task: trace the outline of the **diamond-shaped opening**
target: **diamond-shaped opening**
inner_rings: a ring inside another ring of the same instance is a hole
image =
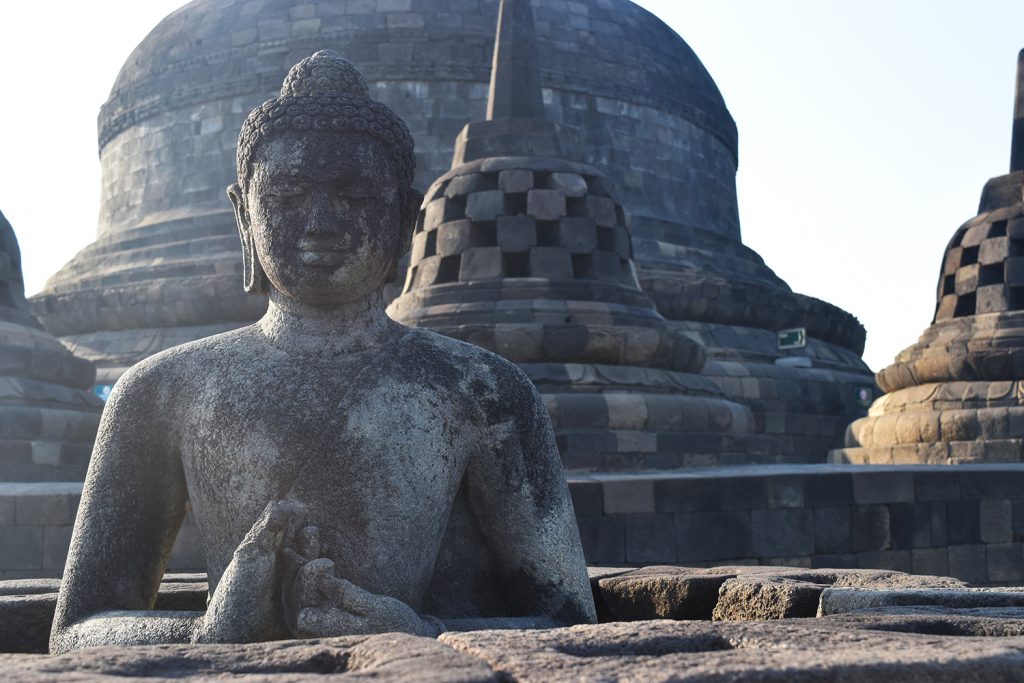
[[[537,241],[538,246],[546,246],[550,247],[559,246],[557,236],[557,221],[536,221]]]
[[[421,211],[417,213],[416,221],[415,222],[414,233],[418,233],[423,231],[425,213]]]
[[[514,194],[505,194],[505,207],[506,215],[513,216],[523,216],[527,215],[527,193],[518,193]]]
[[[618,204],[615,206],[617,222],[619,225],[626,226],[627,222],[625,212],[622,206]]]
[[[601,227],[597,227],[597,248],[603,250],[613,252],[615,251],[615,237],[613,228]]]
[[[574,278],[579,279],[594,279],[593,258],[591,254],[573,254],[572,259]]]
[[[988,233],[988,238],[999,237],[1007,236],[1007,221],[1005,220],[993,222]]]
[[[976,294],[972,292],[958,297],[954,313],[954,317],[963,317],[973,315],[975,314],[976,306]]]
[[[436,246],[438,230],[430,230],[426,236],[426,242],[424,250],[424,257],[434,256],[437,253]]]
[[[1011,287],[1009,297],[1009,310],[1024,310],[1024,287]]]
[[[461,256],[457,255],[442,257],[439,267],[435,284],[443,284],[458,281],[461,260]]]
[[[950,248],[959,246],[961,243],[963,238],[966,231],[964,228],[960,228],[955,234],[951,241],[949,246]]]
[[[983,286],[1003,283],[1004,263],[1000,262],[995,264],[985,265],[980,268],[979,273],[978,286]]]
[[[488,247],[497,246],[497,225],[496,221],[481,221],[472,223],[470,230],[470,247]]]
[[[585,197],[566,197],[566,215],[570,217],[587,217],[589,216]]]
[[[941,295],[943,296],[955,293],[955,275],[948,275],[943,278]]]
[[[529,276],[529,252],[504,252],[503,257],[506,277],[513,278],[521,278]]]
[[[964,247],[961,256],[961,261],[960,263],[961,267],[971,265],[978,262],[979,250],[979,246],[975,246],[971,247]]]

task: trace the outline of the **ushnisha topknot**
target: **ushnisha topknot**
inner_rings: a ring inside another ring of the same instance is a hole
[[[413,140],[404,122],[387,106],[372,99],[365,79],[353,64],[331,50],[322,50],[294,65],[287,74],[278,97],[265,102],[250,113],[242,125],[237,146],[237,168],[239,183],[245,191],[251,177],[253,152],[260,143],[289,131],[357,132],[366,134],[383,142],[392,154],[401,188],[411,189],[415,168]]]

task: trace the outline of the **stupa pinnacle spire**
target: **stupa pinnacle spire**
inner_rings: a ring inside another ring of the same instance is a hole
[[[1011,173],[1024,170],[1024,49],[1022,49],[1018,56],[1015,97],[1013,129],[1011,147],[1011,160],[1010,169]]]
[[[500,0],[498,24],[494,50],[486,120],[509,118],[530,118],[543,119],[544,115],[533,12],[530,0]]]

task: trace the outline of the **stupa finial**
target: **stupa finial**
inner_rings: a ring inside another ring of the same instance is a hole
[[[1024,49],[1022,49],[1018,56],[1015,97],[1013,129],[1011,147],[1011,158],[1010,171],[1014,172],[1024,170]]]
[[[537,55],[533,10],[530,0],[500,0],[499,15],[493,59],[486,120],[510,118],[544,118],[544,112]]]

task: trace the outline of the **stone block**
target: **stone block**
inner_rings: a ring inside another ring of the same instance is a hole
[[[609,427],[615,429],[642,430],[648,418],[647,411],[647,405],[643,397],[635,394],[617,393],[607,393],[602,395],[607,404],[608,419]]]
[[[1009,500],[989,499],[983,499],[979,503],[980,540],[987,544],[1009,543],[1012,539],[1012,507]]]
[[[1011,299],[1010,288],[1003,284],[997,284],[978,287],[976,294],[976,313],[980,314],[993,312],[1006,311],[1011,309]]]
[[[625,515],[615,515],[613,516],[589,517],[581,516],[577,518],[581,541],[586,559],[588,564],[619,564],[625,562]]]
[[[852,475],[854,499],[858,505],[879,503],[914,502],[914,489],[913,474],[909,472],[891,471],[856,473]]]
[[[676,478],[659,478],[654,480],[655,505],[658,512],[681,512],[714,511],[719,509],[719,497],[715,488],[702,479],[693,477],[680,477]]]
[[[609,480],[604,481],[604,508],[605,514],[627,514],[648,513],[655,512],[653,480],[644,478]]]
[[[975,500],[946,501],[946,526],[947,542],[951,545],[963,545],[977,543],[981,541],[980,529],[979,503]]]
[[[491,190],[495,189],[492,184],[488,181],[485,175],[480,173],[472,173],[452,178],[445,189],[445,196],[449,198],[464,196],[485,190]]]
[[[603,514],[603,488],[599,482],[589,481],[569,480],[569,488],[575,513],[578,516],[599,516]]]
[[[550,221],[560,220],[566,213],[566,199],[564,194],[555,190],[533,189],[527,193],[527,214],[539,220]]]
[[[459,255],[471,247],[471,222],[467,220],[458,220],[439,225],[436,232],[436,254],[443,256]]]
[[[752,510],[751,515],[754,554],[761,557],[784,556],[800,556],[813,554],[815,550],[815,540],[812,510],[804,508],[779,508],[763,510]]]
[[[571,253],[568,249],[557,247],[532,247],[529,252],[529,272],[532,277],[541,277],[551,279],[573,279],[573,267]]]
[[[0,558],[0,570],[22,570],[43,569],[43,526],[2,526],[0,530]]]
[[[852,542],[851,508],[847,506],[814,508],[814,554],[841,554],[851,552]]]
[[[955,278],[955,293],[958,295],[968,294],[973,292],[977,289],[980,271],[980,264],[975,263],[970,265],[962,267],[957,271]]]
[[[960,495],[959,479],[955,471],[948,472],[914,472],[914,481],[915,501],[922,502],[959,499]]]
[[[587,194],[588,189],[586,181],[581,175],[574,173],[562,173],[556,172],[550,174],[547,181],[546,188],[559,191],[567,197],[577,198],[582,197]]]
[[[1004,277],[1006,284],[1012,287],[1019,287],[1024,286],[1024,257],[1013,257],[1007,259],[1004,263]]]
[[[671,564],[676,563],[674,522],[672,514],[629,514],[626,519],[626,561],[632,564]]]
[[[60,575],[64,569],[70,544],[73,527],[69,526],[48,526],[43,529],[43,568],[53,571],[55,575]]]
[[[593,252],[597,247],[597,229],[592,219],[563,217],[558,223],[556,230],[556,239],[559,246],[566,248],[571,252],[577,254],[587,254]]]
[[[849,473],[819,473],[809,478],[804,490],[805,504],[809,506],[846,506],[854,504],[852,477]]]
[[[619,281],[622,277],[622,263],[618,255],[612,252],[597,250],[592,253],[594,275],[597,279],[614,282]]]
[[[891,544],[894,549],[902,549],[931,547],[930,503],[897,503],[889,506],[890,514]]]
[[[617,217],[615,209],[615,202],[609,198],[592,195],[588,195],[586,198],[587,216],[592,217],[598,226],[607,227],[614,227],[617,222]]]
[[[537,244],[536,220],[523,216],[502,216],[497,219],[497,244],[506,252],[525,252]]]
[[[949,566],[947,549],[944,547],[939,548],[923,548],[911,550],[911,568],[914,574],[933,575],[945,575],[949,573]]]
[[[892,570],[902,572],[911,572],[911,556],[909,550],[886,550],[884,551],[869,551],[856,554],[858,567],[863,568]]]
[[[676,513],[675,521],[677,561],[681,563],[710,560],[719,561],[747,558],[753,556],[753,543],[750,512],[742,510],[735,511]]]
[[[987,581],[992,583],[1013,584],[1019,584],[1024,578],[1024,556],[1022,556],[1022,547],[1020,543],[986,544]]]
[[[987,556],[985,545],[973,545],[952,545],[948,547],[949,571],[950,575],[970,583],[982,583],[988,581]]]
[[[869,506],[857,506],[852,509],[852,549],[854,553],[885,550],[891,548],[891,537],[889,507],[882,505],[873,505]]]
[[[505,194],[500,190],[488,190],[471,193],[467,196],[465,214],[471,221],[492,221],[505,214]]]
[[[468,249],[462,253],[459,272],[459,280],[463,282],[499,278],[504,275],[504,263],[502,250],[498,247],[477,247]]]
[[[498,187],[507,194],[519,194],[527,192],[534,187],[534,179],[532,171],[523,169],[510,169],[499,172]]]

